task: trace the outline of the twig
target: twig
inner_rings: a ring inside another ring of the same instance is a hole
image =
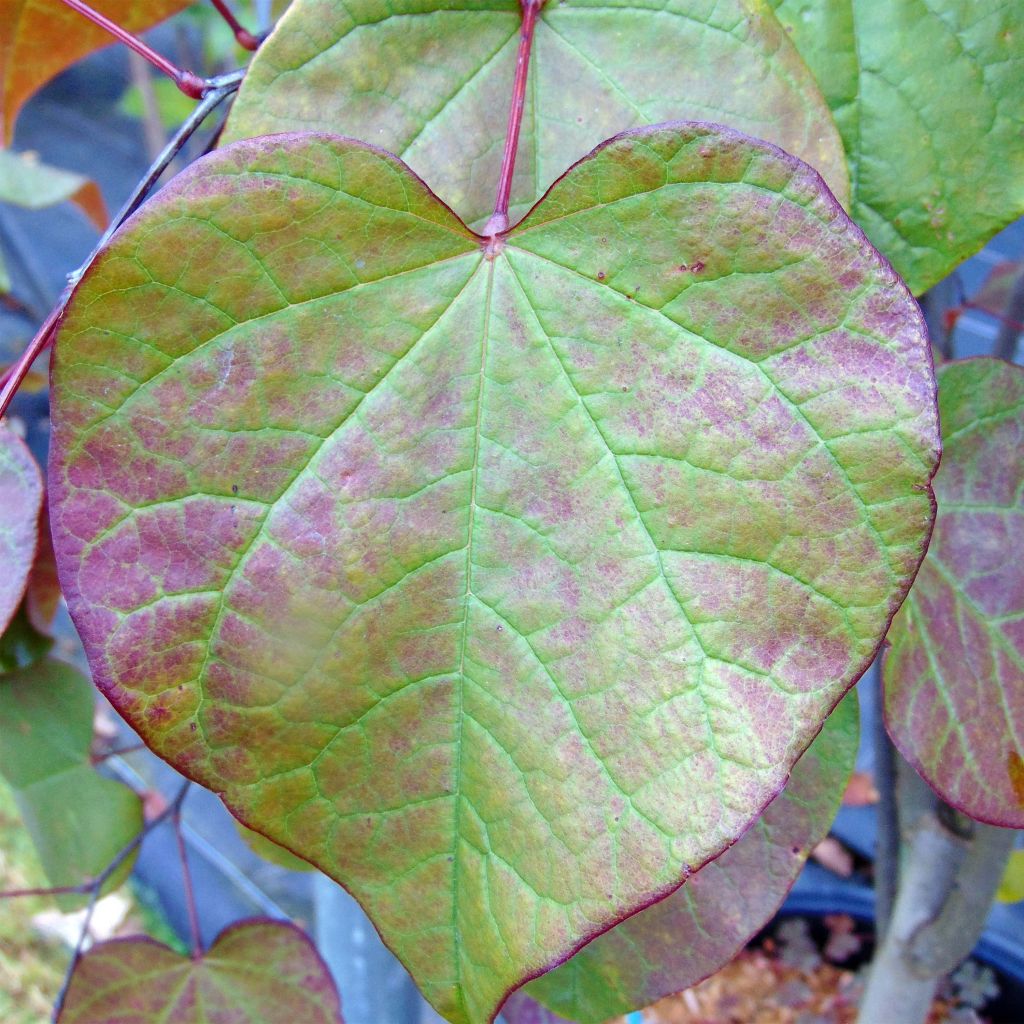
[[[146,743],[139,742],[123,747],[113,749],[104,753],[91,755],[90,760],[92,765],[95,766],[105,761],[115,757],[119,757],[146,749]]]
[[[85,942],[88,936],[91,920],[103,886],[142,844],[146,837],[165,821],[180,814],[180,808],[192,785],[191,781],[186,781],[166,809],[147,823],[135,838],[124,847],[119,852],[101,873],[91,882],[90,896],[79,937],[54,1005],[52,1020],[56,1024],[62,1011],[75,970],[84,951]]]
[[[166,168],[211,112],[226,98],[237,90],[244,76],[243,69],[210,80],[214,87],[206,94],[193,113],[172,137],[110,224],[85,262],[71,275],[54,308],[18,360],[0,378],[0,418],[4,415],[13,397],[36,359],[51,342],[54,331],[66,309],[75,286],[116,231],[139,207]]]
[[[508,211],[524,107],[533,37],[537,18],[545,0],[520,0],[522,9],[522,24],[508,124],[494,211],[483,232],[486,237],[493,237],[508,229]]]
[[[242,26],[224,0],[211,0],[212,4],[231,29],[239,45],[248,50],[255,51],[259,47],[261,40],[248,31]]]
[[[192,944],[192,956],[194,960],[202,957],[203,949],[197,910],[191,873],[188,862],[187,851],[182,831],[181,806],[184,801],[184,796],[173,816],[173,820],[176,842],[181,865],[184,892],[189,921]]]
[[[877,836],[874,867],[874,884],[876,915],[876,944],[881,945],[890,919],[898,884],[900,840],[900,825],[897,806],[895,749],[884,725],[884,689],[882,682],[881,666],[876,664],[876,705],[872,723],[875,759],[874,779],[879,798],[877,809]]]

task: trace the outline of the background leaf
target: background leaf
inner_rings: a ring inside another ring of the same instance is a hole
[[[53,886],[74,886],[96,877],[143,827],[141,801],[128,787],[98,774],[88,760],[92,738],[95,691],[87,679],[69,665],[47,659],[25,669],[0,676],[0,771],[14,791],[17,805],[38,852],[45,873]],[[104,891],[117,887],[127,876],[131,867],[130,859],[108,882]],[[83,901],[78,896],[58,897],[63,906],[75,906]]]
[[[0,422],[0,563],[3,567],[0,577],[0,635],[6,630],[21,603],[36,550],[38,522],[43,496],[43,484],[40,471],[24,442],[5,425]]]
[[[34,153],[16,153],[0,148],[0,202],[5,202],[31,210],[43,209],[65,201],[71,201],[78,205],[101,232],[106,228],[109,217],[98,185],[83,176],[40,163]]]
[[[859,727],[857,700],[852,692],[826,721],[822,732],[796,765],[788,785],[737,844],[698,871],[679,890],[591,942],[565,964],[529,984],[502,1009],[508,1024],[521,1024],[513,1001],[521,997],[533,998],[569,1020],[594,1024],[651,1004],[665,996],[693,986],[731,960],[777,911],[813,847],[825,837],[835,816],[856,758]]]
[[[990,358],[946,363],[938,370],[940,411],[944,450],[934,487],[939,509],[930,548],[906,603],[892,625],[884,671],[886,720],[892,738],[905,757],[943,798],[977,819],[1009,827],[1024,828],[1024,569],[1016,555],[1024,540],[1024,368]]]
[[[43,84],[76,61],[90,53],[113,42],[111,35],[61,3],[50,0],[0,0],[0,104],[2,140],[10,141],[15,118],[24,102]],[[91,0],[91,6],[129,31],[137,33],[145,30],[188,6],[191,0]]]
[[[889,0],[882,18],[872,0],[768,0],[820,82],[843,138],[849,163],[852,195],[851,215],[906,280],[914,294],[920,294],[978,251],[991,236],[1024,212],[1024,4],[992,0]]]
[[[296,927],[278,922],[248,921],[224,930],[206,954],[197,960],[183,957],[167,947],[148,938],[122,939],[104,943],[91,949],[77,964],[58,1024],[110,1024],[114,1020],[143,1024],[269,1024],[342,1024],[339,999],[327,968],[306,936]]]
[[[295,0],[276,31],[255,57],[226,127],[225,141],[295,130],[317,130],[353,136],[397,153],[469,224],[484,222],[493,210],[521,22],[520,0],[409,0],[383,14],[376,0]],[[848,197],[848,179],[841,142],[821,93],[768,7],[724,0],[712,4],[687,0],[635,3],[624,0],[566,0],[544,6],[535,32],[526,107],[512,197],[513,223],[574,162],[612,135],[635,126],[683,118],[720,122],[773,142],[816,166],[842,201]]]
[[[396,158],[347,139],[303,134],[237,144],[195,165],[139,212],[85,277],[64,321],[55,353],[51,512],[62,583],[99,685],[160,756],[219,793],[242,820],[344,882],[435,1004],[454,1021],[486,1021],[510,989],[659,894],[730,844],[777,792],[828,712],[869,662],[923,554],[937,441],[931,364],[917,306],[805,164],[736,133],[685,123],[625,134],[577,165],[503,245],[473,236]]]

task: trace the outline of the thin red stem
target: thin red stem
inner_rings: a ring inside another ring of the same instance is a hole
[[[260,40],[242,26],[224,0],[211,0],[212,4],[231,29],[239,45],[248,50],[254,51],[260,46]]]
[[[173,821],[178,852],[182,869],[183,887],[188,915],[192,940],[192,955],[194,959],[200,958],[203,953],[198,915],[190,869],[188,864],[187,851],[182,831],[181,805],[173,816]]]
[[[0,378],[0,417],[3,416],[15,394],[29,372],[35,360],[51,342],[56,327],[66,307],[64,297],[50,314],[17,361]]]
[[[484,231],[485,236],[494,236],[508,229],[508,211],[525,101],[532,45],[536,21],[545,0],[520,0],[522,9],[522,23],[510,112],[494,211]]]
[[[208,88],[208,83],[193,72],[181,69],[156,52],[140,39],[85,3],[81,0],[61,0],[66,6],[87,18],[133,50],[159,70],[170,77],[182,92],[195,99],[201,99]]]

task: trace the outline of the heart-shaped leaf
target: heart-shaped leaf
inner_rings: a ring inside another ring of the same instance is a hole
[[[852,197],[851,214],[906,280],[914,294],[920,294],[983,246],[992,235],[1024,213],[1024,4],[992,0],[888,0],[882,17],[873,0],[769,0],[819,81],[841,132],[849,161]]]
[[[828,718],[821,733],[796,765],[785,789],[737,844],[700,870],[676,892],[595,939],[562,966],[536,980],[512,996],[502,1009],[508,1024],[526,1024],[530,1012],[525,1003],[532,998],[571,1021],[598,1024],[696,984],[725,965],[776,912],[814,846],[827,834],[837,811],[857,753],[859,719],[855,694],[850,694]]]
[[[1024,569],[1015,554],[1024,542],[1024,368],[997,360],[978,359],[945,364],[938,372],[940,412],[944,450],[935,485],[938,513],[931,545],[912,590],[889,635],[891,647],[885,662],[885,711],[890,735],[903,754],[944,799],[981,821],[1024,829]]]
[[[917,567],[932,516],[929,485],[938,442],[930,357],[917,306],[809,168],[774,148],[712,125],[677,124],[623,134],[574,167],[520,226],[490,241],[470,233],[398,159],[354,141],[311,134],[239,143],[189,169],[133,219],[87,274],[65,319],[55,353],[51,512],[62,583],[99,685],[159,754],[222,796],[242,820],[350,887],[434,1004],[453,1021],[486,1021],[508,992],[717,856],[776,794],[824,718],[869,662]]]
[[[117,853],[138,834],[143,825],[140,799],[128,787],[98,774],[89,761],[96,691],[78,671],[59,661],[45,660],[25,669],[0,676],[0,772],[13,789],[22,818],[38,852],[45,873],[53,886],[74,886],[90,881],[105,869]],[[109,880],[106,889],[114,888],[126,878],[132,864],[128,863]],[[81,902],[79,897],[61,896],[60,903],[71,907]]]
[[[26,100],[47,81],[79,59],[113,41],[108,33],[56,0],[0,0],[0,134],[9,142],[16,116]],[[129,31],[141,32],[188,6],[193,0],[91,0],[91,6]]]
[[[144,937],[114,940],[94,947],[77,963],[59,1020],[59,1024],[193,1024],[342,1024],[339,1000],[329,971],[306,936],[298,928],[281,922],[247,921],[221,932],[211,949],[200,958],[184,958],[163,944]]]
[[[255,57],[227,125],[225,141],[296,130],[337,132],[372,142],[400,155],[469,224],[482,223],[492,211],[507,121],[508,100],[522,21],[520,0],[415,0],[382,10],[377,0],[295,0],[279,27]],[[720,122],[775,143],[814,165],[844,203],[849,184],[841,140],[817,85],[769,9],[735,0],[661,0],[656,4],[603,0],[565,0],[544,5],[534,35],[529,86],[513,195],[513,218],[524,213],[565,169],[611,135],[636,126],[683,118]]]
[[[43,498],[43,481],[38,467],[24,442],[5,425],[0,423],[0,567],[0,635],[6,630],[22,600],[36,551],[39,516]]]
[[[0,201],[31,210],[43,209],[66,201],[75,202],[101,232],[106,226],[109,217],[98,185],[81,175],[40,163],[34,154],[16,153],[0,148]]]

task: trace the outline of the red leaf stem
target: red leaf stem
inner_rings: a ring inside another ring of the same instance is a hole
[[[209,82],[190,71],[181,69],[156,52],[143,41],[88,5],[81,0],[60,0],[68,7],[87,18],[133,50],[155,67],[172,79],[182,92],[195,99],[201,99],[210,86]]]
[[[508,229],[508,210],[525,100],[532,44],[537,17],[545,0],[521,0],[523,19],[506,137],[494,211],[484,230],[484,235],[492,237]]]

